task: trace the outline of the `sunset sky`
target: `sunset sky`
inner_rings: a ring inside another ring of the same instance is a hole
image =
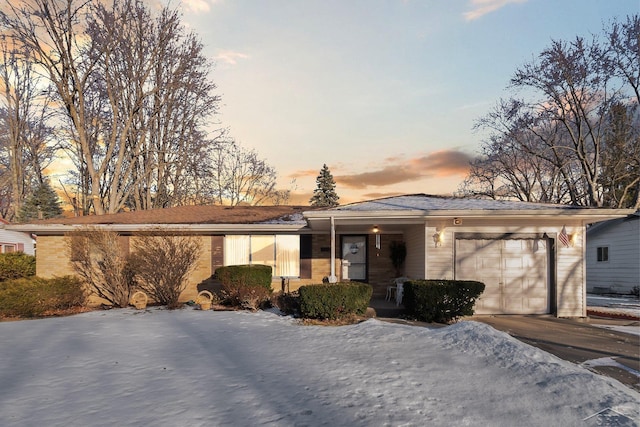
[[[216,65],[211,74],[223,99],[218,120],[242,146],[256,149],[278,171],[280,187],[288,187],[295,178],[292,203],[307,204],[320,168],[326,162],[335,178],[341,203],[405,193],[450,194],[456,190],[467,172],[469,160],[477,154],[483,134],[473,131],[474,122],[488,112],[500,97],[507,96],[506,86],[517,67],[530,60],[554,39],[568,40],[598,32],[612,19],[640,12],[639,0],[182,0],[181,4],[173,0],[169,4],[182,6],[184,23],[199,34]]]

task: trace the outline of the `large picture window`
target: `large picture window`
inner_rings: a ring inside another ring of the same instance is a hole
[[[299,277],[300,273],[300,236],[294,235],[227,235],[224,240],[224,265],[244,265],[248,264],[252,265],[257,264],[268,265],[272,267],[273,277]]]

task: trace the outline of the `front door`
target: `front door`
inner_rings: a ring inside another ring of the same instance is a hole
[[[353,236],[342,236],[343,279],[348,279],[354,281],[367,281],[367,235],[355,235]]]

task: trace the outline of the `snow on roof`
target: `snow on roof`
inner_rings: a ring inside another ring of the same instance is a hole
[[[367,201],[348,204],[331,209],[337,211],[374,211],[397,210],[547,210],[554,209],[561,210],[580,209],[580,207],[554,204],[533,203],[529,202],[466,198],[461,198],[423,194],[413,194],[409,195],[397,196]]]

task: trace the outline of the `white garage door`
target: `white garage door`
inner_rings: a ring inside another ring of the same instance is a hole
[[[523,239],[504,240],[500,239],[456,239],[456,280],[476,280],[484,283],[486,287],[484,292],[476,303],[475,310],[476,314],[541,314],[549,312],[549,292],[547,268],[547,252],[545,240]]]

